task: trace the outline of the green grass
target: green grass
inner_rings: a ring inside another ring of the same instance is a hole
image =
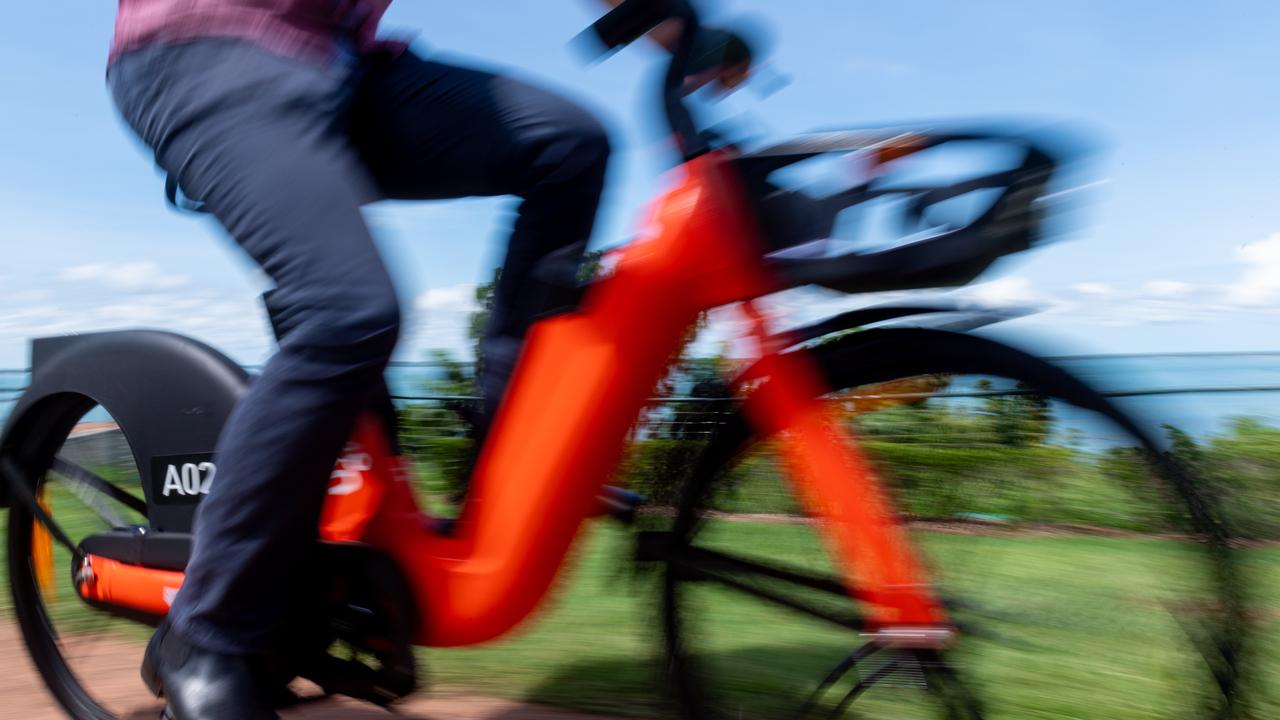
[[[992,515],[1029,523],[1076,524],[1148,534],[1120,536],[1070,534],[968,535],[920,533],[918,540],[944,593],[978,604],[1005,620],[960,616],[999,637],[968,640],[955,651],[969,677],[981,686],[994,720],[1065,720],[1078,718],[1161,720],[1188,715],[1201,688],[1201,666],[1180,622],[1209,611],[1207,581],[1195,547],[1155,535],[1182,529],[1162,496],[1150,492],[1134,459],[1039,443],[1005,445],[974,431],[988,415],[900,407],[877,413],[862,442],[902,509],[916,516]],[[516,633],[499,642],[475,648],[422,651],[424,684],[428,689],[535,701],[616,715],[671,717],[671,708],[663,702],[658,575],[635,571],[630,533],[600,522],[587,530],[549,604]],[[784,717],[826,672],[861,641],[855,634],[715,586],[702,585],[687,592],[694,651],[715,686],[724,688],[731,717]],[[1244,425],[1204,449],[1201,463],[1257,537],[1280,538],[1275,486],[1280,436],[1274,429]],[[1250,662],[1253,717],[1280,718],[1280,622],[1280,549],[1267,547],[1245,553],[1254,649]],[[828,572],[825,550],[807,525],[715,521],[703,537],[708,544],[744,554]],[[798,514],[792,494],[767,446],[733,469],[715,507],[737,513]],[[682,440],[648,440],[632,447],[617,479],[665,505],[671,505],[699,444]],[[420,497],[437,512],[467,466],[467,440],[426,437],[410,448],[419,460]],[[49,615],[64,633],[104,632],[143,641],[147,630],[91,612],[70,589],[68,552],[54,552],[58,595]],[[861,720],[930,718],[909,678],[870,690],[856,705]],[[58,520],[77,539],[104,527],[63,488],[50,493]],[[80,462],[126,487],[138,488],[133,468],[101,468],[87,454]],[[0,617],[11,614],[8,592],[0,593]]]
[[[1169,609],[1171,602],[1194,603],[1197,582],[1190,550],[1170,541],[1078,537],[988,537],[933,534],[923,539],[931,557],[960,572],[946,575],[970,599],[1019,617],[1016,623],[994,623],[1008,642],[975,642],[966,653],[972,674],[987,689],[993,718],[1165,718],[1178,716],[1200,669]],[[627,571],[628,538],[623,532],[602,528],[592,532],[571,575],[552,605],[522,635],[479,649],[423,651],[437,687],[553,703],[590,710],[654,716],[664,714],[654,699],[659,694],[658,618],[653,581]],[[702,649],[721,679],[735,685],[735,696],[752,715],[773,715],[774,702],[806,689],[857,643],[856,637],[722,590],[706,587],[693,594],[698,607],[710,610]],[[811,535],[801,526],[724,523],[716,529],[718,543],[772,557],[790,556],[816,568],[824,565]],[[867,694],[862,717],[923,717],[914,691],[887,689]],[[1280,552],[1254,552],[1252,571],[1269,587],[1280,585]],[[1280,709],[1275,698],[1261,698],[1268,717]],[[1263,629],[1274,642],[1277,624],[1269,618]],[[1272,677],[1277,666],[1274,656],[1260,672]]]
[[[1197,682],[1199,666],[1171,609],[1194,608],[1204,597],[1205,581],[1193,547],[1169,540],[1075,535],[960,535],[929,533],[919,539],[946,591],[1015,618],[1013,622],[978,621],[1003,636],[1000,640],[967,642],[959,654],[974,679],[982,685],[993,718],[1108,718],[1140,720],[1178,717]],[[603,522],[588,530],[549,605],[509,639],[477,648],[421,651],[426,685],[438,691],[473,693],[548,703],[604,713],[653,717],[671,715],[662,701],[657,576],[634,571],[630,533]],[[717,587],[703,586],[689,593],[698,622],[697,651],[714,680],[725,685],[743,717],[777,717],[859,641],[855,635]],[[1256,637],[1265,639],[1254,663],[1257,718],[1280,716],[1280,693],[1266,687],[1280,672],[1280,549],[1258,549],[1247,553]],[[704,538],[709,545],[825,571],[825,555],[809,526],[723,521],[710,525]],[[60,595],[51,615],[62,629],[119,631],[141,641],[145,633],[85,609],[70,591],[65,550],[55,553]],[[929,717],[916,690],[890,687],[871,690],[858,704],[861,719]],[[92,530],[90,519],[62,513],[59,517],[77,537]],[[52,495],[55,506],[71,498]],[[7,591],[0,606],[9,613]]]

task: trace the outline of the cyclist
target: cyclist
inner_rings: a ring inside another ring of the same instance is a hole
[[[280,345],[237,408],[218,441],[218,477],[198,512],[192,557],[168,618],[148,645],[142,675],[178,720],[275,717],[272,687],[262,678],[288,610],[290,591],[304,584],[302,558],[315,534],[329,473],[360,411],[386,401],[383,372],[397,340],[401,316],[395,290],[361,214],[361,206],[377,200],[509,195],[521,197],[482,350],[485,361],[480,381],[488,410],[495,408],[538,303],[534,268],[553,252],[571,277],[590,237],[610,151],[605,131],[593,117],[571,102],[508,75],[424,59],[400,43],[378,39],[376,29],[391,0],[120,0],[107,80],[119,111],[186,195],[201,202],[276,285],[268,300]]]

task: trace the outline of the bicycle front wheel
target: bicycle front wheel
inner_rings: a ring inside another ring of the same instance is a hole
[[[831,383],[830,407],[851,429],[897,503],[905,525],[960,633],[957,642],[941,651],[905,650],[871,643],[857,627],[861,608],[844,593],[819,523],[807,518],[790,493],[769,439],[755,434],[742,416],[730,417],[703,455],[662,545],[664,618],[671,680],[686,718],[1037,718],[1131,720],[1231,716],[1244,623],[1234,557],[1227,533],[1200,482],[1159,434],[1147,432],[1119,408],[1057,367],[993,341],[940,331],[900,329],[859,332],[810,351]]]

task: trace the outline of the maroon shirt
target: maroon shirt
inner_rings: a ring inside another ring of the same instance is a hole
[[[120,0],[111,57],[157,42],[178,42],[206,37],[231,37],[251,41],[280,54],[326,60],[334,57],[344,39],[359,53],[383,49],[395,51],[404,49],[403,43],[376,40],[377,25],[393,0]]]

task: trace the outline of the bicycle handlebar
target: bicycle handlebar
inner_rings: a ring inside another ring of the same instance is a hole
[[[1040,141],[1024,134],[978,129],[943,131],[933,128],[903,128],[817,134],[740,157],[736,160],[755,208],[767,249],[772,253],[830,235],[840,210],[886,195],[905,200],[903,225],[921,226],[926,210],[948,199],[984,189],[1000,191],[992,206],[962,227],[939,228],[936,235],[885,250],[816,258],[770,254],[769,263],[788,285],[816,284],[848,293],[967,284],[1000,257],[1027,249],[1043,239],[1046,208],[1039,203],[1060,165],[1076,153],[1051,153]],[[1025,153],[1018,167],[958,182],[924,187],[878,187],[875,182],[825,198],[808,199],[780,191],[766,179],[773,170],[824,152],[872,149],[885,161],[944,144],[966,141],[992,141],[1018,147]],[[685,102],[685,86],[703,30],[697,13],[689,0],[624,0],[588,29],[609,53],[637,40],[670,19],[682,23],[662,87],[662,104],[670,127],[686,161],[708,152],[709,139],[699,131]]]
[[[699,132],[689,110],[684,103],[684,85],[699,35],[702,29],[698,15],[688,0],[625,0],[593,24],[588,30],[605,48],[605,53],[614,51],[640,38],[665,21],[676,20],[681,23],[681,30],[664,78],[662,90],[662,104],[669,125],[680,147],[685,161],[706,153],[709,147]]]

